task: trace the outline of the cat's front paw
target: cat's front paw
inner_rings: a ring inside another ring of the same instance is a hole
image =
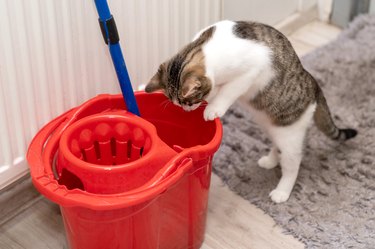
[[[204,119],[207,121],[214,120],[215,118],[219,118],[223,116],[226,110],[223,109],[215,106],[209,105],[208,104],[204,111]]]
[[[287,201],[289,199],[290,193],[287,193],[287,192],[276,189],[274,189],[274,190],[270,192],[269,196],[271,197],[272,201],[274,201],[276,203],[281,203]]]

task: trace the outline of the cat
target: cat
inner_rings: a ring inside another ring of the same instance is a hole
[[[231,105],[242,95],[246,95],[250,106],[250,111],[255,121],[261,126],[272,142],[272,147],[268,155],[261,157],[258,161],[259,166],[266,169],[271,169],[280,164],[282,171],[282,175],[277,187],[268,194],[274,202],[279,203],[287,201],[293,189],[298,173],[303,153],[303,148],[306,132],[313,119],[316,125],[325,135],[334,140],[344,141],[357,136],[357,131],[353,129],[338,129],[333,121],[323,93],[316,81],[303,67],[295,51],[289,41],[282,33],[267,25],[255,22],[225,20],[214,24],[204,29],[197,34],[191,43],[187,44],[182,50],[167,61],[160,65],[158,70],[146,86],[145,91],[150,92],[160,90],[176,105],[180,106],[186,111],[193,111],[203,103],[207,104],[204,111],[204,119],[208,121],[222,117]]]

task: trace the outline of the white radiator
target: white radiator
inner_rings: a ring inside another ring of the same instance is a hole
[[[43,0],[0,0],[0,167],[0,189],[27,173],[27,165],[25,155],[29,142],[39,129],[54,117],[92,97],[100,93],[120,93],[118,82],[111,62],[109,53],[103,41],[98,24],[97,13],[92,0],[65,0],[61,1]],[[219,20],[221,13],[221,0],[113,0],[108,2],[115,18],[126,63],[135,89],[140,84],[147,83],[159,64],[170,56],[191,39],[194,33],[211,23]]]

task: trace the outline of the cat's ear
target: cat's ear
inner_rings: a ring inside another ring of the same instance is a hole
[[[148,84],[147,84],[145,88],[145,92],[149,93],[159,90],[163,89],[162,85],[160,83],[160,78],[157,72],[151,79]]]
[[[164,86],[163,79],[166,72],[164,64],[161,64],[156,74],[151,78],[149,82],[146,86],[145,91],[148,93],[154,92],[155,91],[164,89]]]
[[[192,76],[194,77],[189,77],[189,78],[185,80],[183,85],[181,94],[183,98],[189,97],[190,96],[194,94],[200,88],[202,84],[200,80],[196,77]]]

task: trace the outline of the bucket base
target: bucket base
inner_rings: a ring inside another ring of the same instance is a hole
[[[100,211],[79,207],[68,208],[66,207],[60,207],[64,221],[65,228],[71,249],[109,249],[113,248],[120,249],[199,249],[203,243],[206,220],[208,192],[208,188],[210,181],[210,166],[206,165],[193,173],[182,178],[178,184],[157,198],[149,202],[123,209],[104,211]]]

